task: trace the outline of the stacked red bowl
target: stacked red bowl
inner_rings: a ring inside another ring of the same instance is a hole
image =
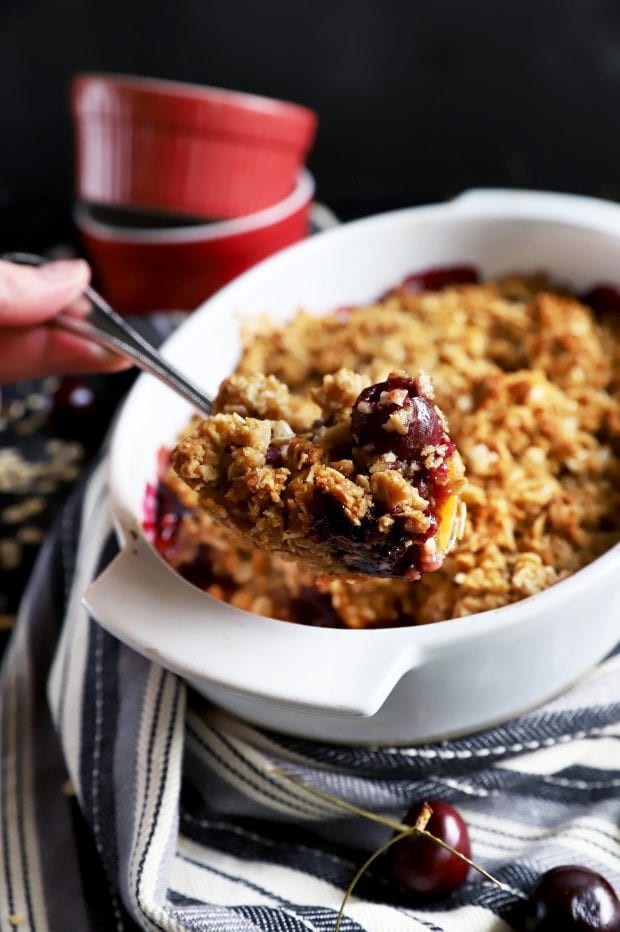
[[[193,309],[219,287],[264,257],[306,236],[314,188],[312,177],[302,168],[316,131],[316,114],[303,107],[271,99],[214,88],[153,79],[115,75],[77,75],[71,89],[76,145],[76,222],[102,290],[119,311],[138,313],[161,308]]]

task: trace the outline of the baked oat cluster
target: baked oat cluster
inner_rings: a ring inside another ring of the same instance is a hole
[[[256,373],[248,377],[237,374],[224,382],[214,404],[214,415],[205,419],[172,452],[171,463],[177,474],[198,494],[198,503],[214,518],[266,551],[290,556],[320,574],[398,578],[413,581],[438,568],[464,525],[464,508],[458,497],[465,485],[462,463],[448,434],[444,416],[434,403],[432,384],[424,373],[412,379],[403,372],[391,372],[385,381],[369,386],[364,376],[342,369],[324,377],[320,386],[311,389],[307,400],[296,398],[277,378]]]
[[[159,491],[153,491],[147,523],[164,557],[184,575],[213,595],[248,611],[302,623],[354,627],[374,627],[427,623],[499,607],[537,593],[579,569],[620,540],[620,315],[597,303],[596,313],[571,295],[554,290],[544,278],[511,277],[497,282],[458,284],[443,280],[430,284],[417,275],[369,306],[346,308],[321,318],[302,312],[282,328],[261,322],[259,329],[245,335],[245,348],[236,373],[220,400],[222,414],[285,420],[296,434],[323,416],[333,375],[344,367],[369,386],[382,382],[395,370],[432,373],[436,402],[450,420],[450,435],[463,459],[469,484],[460,494],[468,509],[464,533],[440,569],[413,583],[405,579],[364,579],[351,584],[345,577],[321,575],[277,555],[259,549],[197,507],[198,495],[163,461]],[[243,395],[253,391],[257,371],[272,388],[239,402],[236,385],[245,378]]]

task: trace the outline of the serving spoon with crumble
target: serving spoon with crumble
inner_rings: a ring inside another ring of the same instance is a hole
[[[187,400],[203,415],[208,416],[212,409],[212,399],[173,366],[146,340],[117,313],[93,287],[87,287],[83,293],[90,306],[82,312],[62,311],[47,324],[88,340],[124,357],[133,364],[155,376]],[[12,252],[1,255],[3,260],[23,265],[40,266],[50,261],[41,256],[19,252]]]
[[[179,476],[198,493],[198,504],[215,518],[262,549],[292,558],[321,575],[419,580],[423,573],[437,571],[463,531],[466,510],[460,496],[466,484],[462,460],[449,436],[445,417],[435,404],[431,381],[423,372],[414,378],[403,372],[392,372],[385,381],[367,387],[361,377],[343,370],[325,379],[315,398],[323,401],[322,416],[295,432],[281,415],[265,414],[260,399],[268,403],[274,392],[273,377],[256,376],[253,384],[246,385],[246,404],[230,406],[224,389],[214,400],[173,366],[91,287],[83,291],[89,307],[61,311],[49,324],[77,335],[120,355],[172,388],[203,415],[193,434],[181,440],[171,454],[172,463]],[[1,257],[14,263],[39,266],[49,261],[40,256],[15,251]],[[289,390],[279,382],[277,392],[287,394]]]

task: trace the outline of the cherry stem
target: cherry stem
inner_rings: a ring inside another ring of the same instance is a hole
[[[343,897],[338,913],[334,932],[340,932],[345,907],[357,884],[363,875],[374,861],[379,857],[395,843],[411,835],[412,831],[416,831],[414,827],[409,826],[406,831],[402,831],[392,837],[373,852],[361,866],[357,871],[346,890]]]
[[[399,833],[399,837],[415,834],[419,834],[445,849],[466,863],[488,880],[504,891],[509,890],[504,884],[469,858],[447,843],[429,832],[426,827],[433,810],[425,802],[415,825],[411,826],[371,812],[332,795],[316,787],[306,783],[298,778],[273,765],[268,765],[266,769],[270,772],[285,779],[315,796],[325,801],[332,803],[336,807],[386,826]],[[378,853],[386,849],[384,845]],[[395,840],[391,839],[390,844]]]
[[[415,827],[415,831],[425,837],[452,853],[462,860],[488,880],[503,890],[509,889],[502,883],[468,857],[457,850],[441,839],[424,829]]]
[[[386,826],[398,832],[411,831],[412,827],[386,817],[371,812],[325,792],[320,789],[305,782],[273,765],[269,765],[266,769],[271,773],[283,778],[322,800],[330,803],[336,807]]]

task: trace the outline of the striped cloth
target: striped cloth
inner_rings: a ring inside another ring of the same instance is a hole
[[[424,906],[393,890],[384,865],[377,861],[360,883],[346,909],[342,932],[498,932],[514,927],[517,906],[539,873],[559,863],[580,863],[603,873],[616,886],[620,880],[620,655],[613,656],[576,687],[548,705],[503,726],[457,740],[406,748],[353,748],[323,745],[261,731],[210,707],[176,677],[124,647],[87,616],[79,600],[85,586],[116,553],[103,465],[99,464],[74,495],[40,555],[1,674],[0,932],[66,932],[150,930],[237,932],[332,932],[344,889],[369,852],[389,837],[390,830],[327,804],[269,769],[274,765],[339,798],[398,820],[414,800],[439,798],[457,805],[469,825],[476,860],[506,884],[502,891],[472,872],[463,889],[438,903]]]

